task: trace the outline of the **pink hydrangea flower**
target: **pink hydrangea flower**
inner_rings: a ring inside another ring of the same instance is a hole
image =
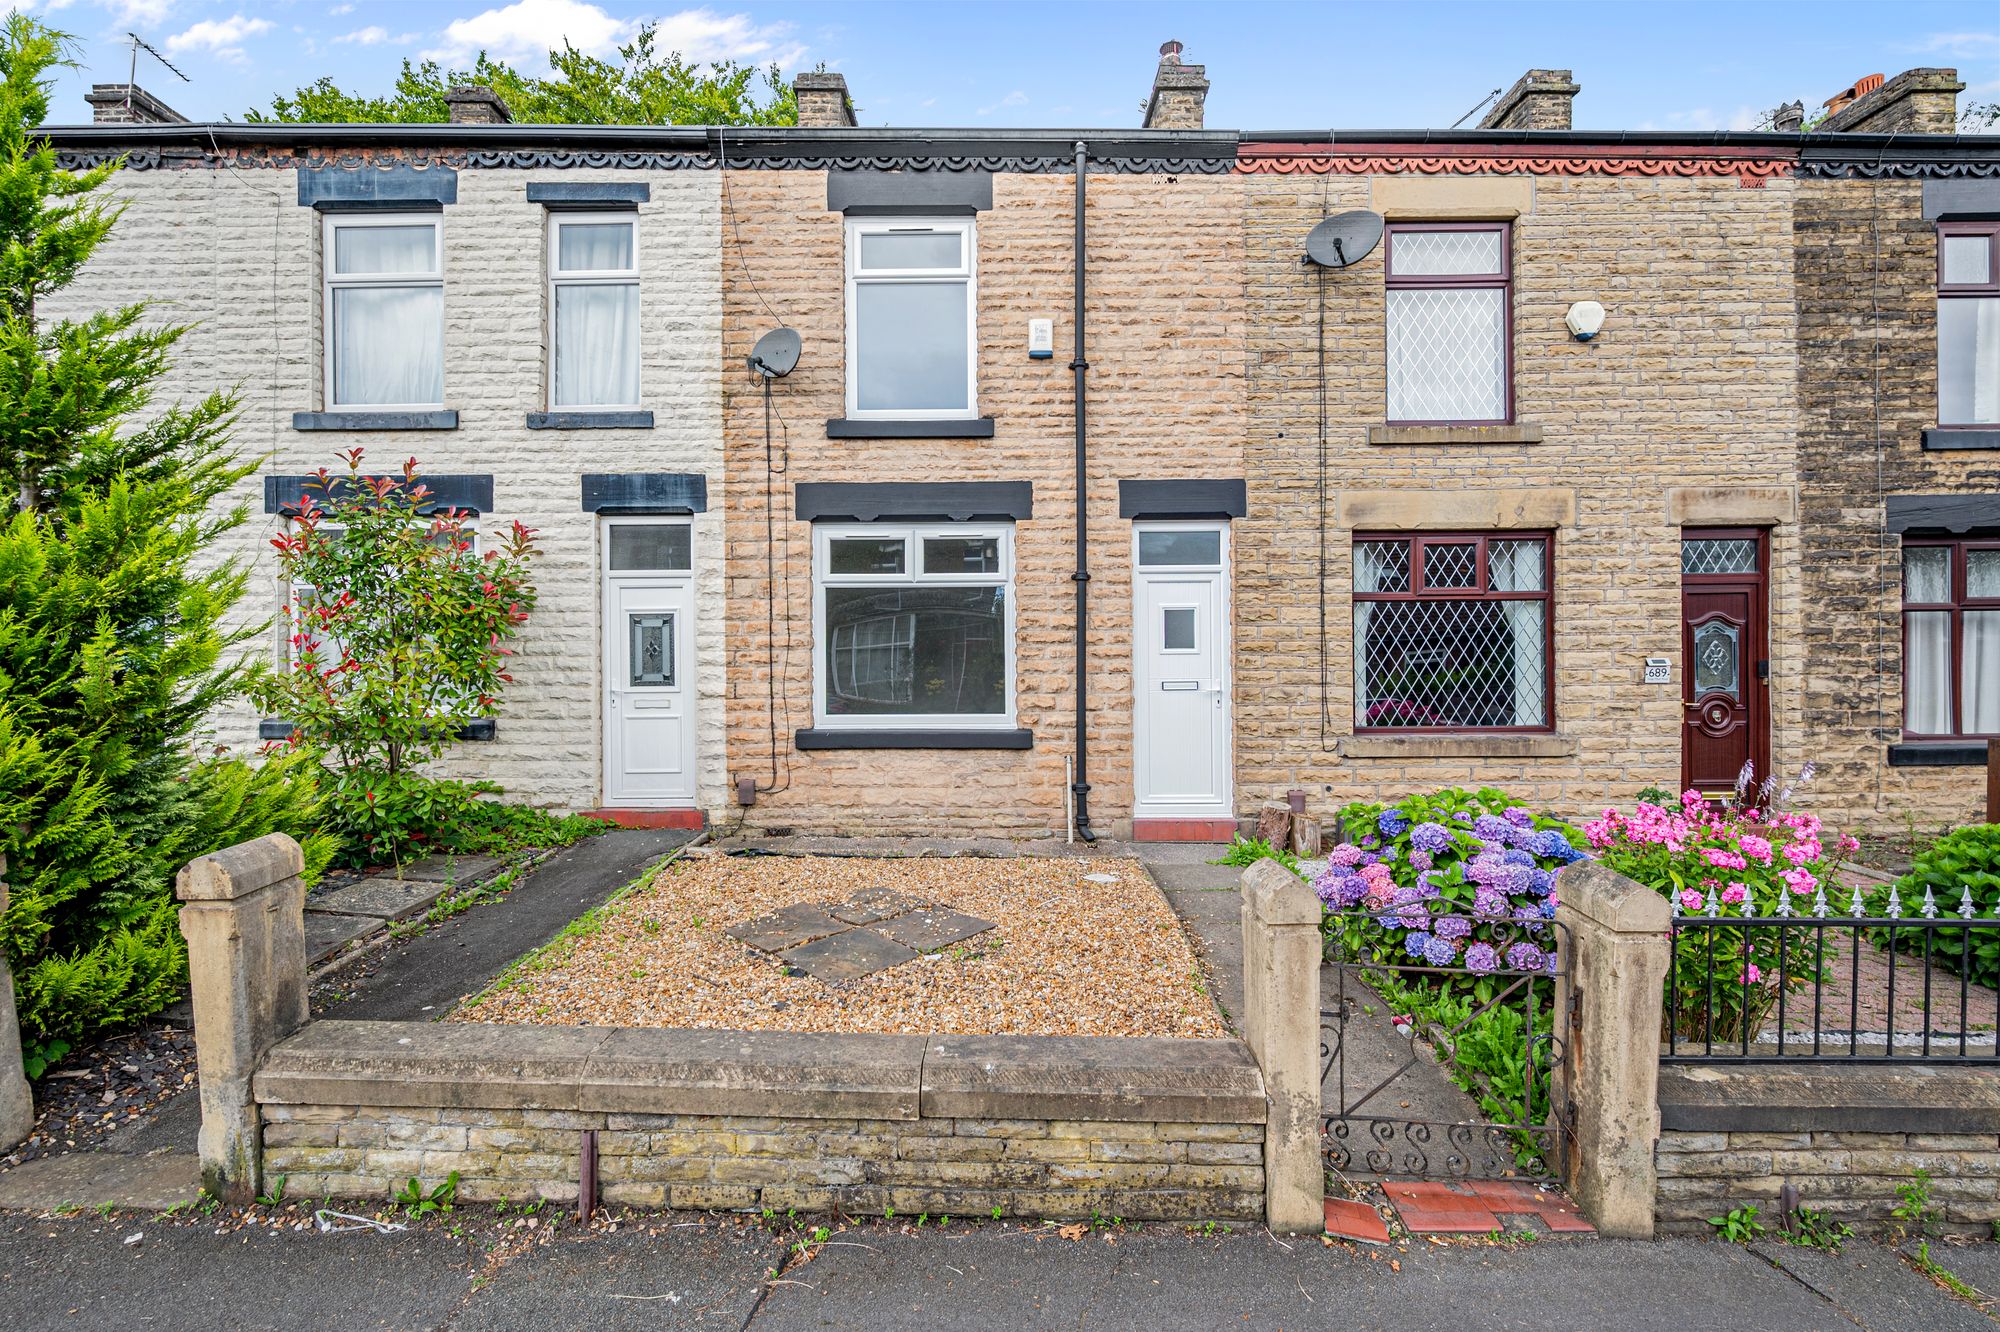
[[[1347,843],[1341,843],[1333,848],[1328,854],[1328,860],[1330,864],[1347,868],[1351,868],[1359,864],[1363,854],[1359,847]]]

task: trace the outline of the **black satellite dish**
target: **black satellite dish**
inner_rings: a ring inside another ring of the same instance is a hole
[[[1362,209],[1329,217],[1315,226],[1309,234],[1306,243],[1306,261],[1327,268],[1345,268],[1358,262],[1372,251],[1383,235],[1384,219],[1378,214]]]
[[[786,376],[795,368],[801,355],[802,343],[798,332],[787,327],[779,327],[760,337],[747,360],[750,370],[768,379]]]

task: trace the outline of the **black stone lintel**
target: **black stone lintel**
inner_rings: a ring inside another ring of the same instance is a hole
[[[1965,178],[1925,180],[1922,189],[1922,216],[1926,221],[1981,220],[2000,218],[2000,179]]]
[[[2000,450],[2000,428],[1935,427],[1923,430],[1922,445],[1926,451],[1976,450]]]
[[[654,413],[649,410],[628,411],[568,411],[534,412],[526,414],[526,427],[532,430],[569,430],[626,428],[631,429],[653,429],[655,424]]]
[[[967,419],[881,420],[868,420],[849,418],[831,418],[826,421],[827,437],[831,439],[915,439],[938,438],[992,438],[995,433],[994,417]]]
[[[415,168],[407,165],[384,166],[303,168],[297,172],[298,205],[322,211],[439,211],[444,205],[457,203],[457,170],[446,167]]]
[[[461,510],[479,514],[492,512],[494,507],[494,488],[492,474],[420,474],[418,480],[428,493],[422,512],[433,513],[445,510]],[[313,475],[268,475],[264,477],[264,512],[292,517],[297,513],[310,485],[315,503],[330,507],[338,505],[349,484],[345,474],[332,474],[325,493],[318,493],[318,477]]]
[[[1888,747],[1888,763],[1893,768],[1986,766],[1989,749],[1984,741],[1966,743],[1942,742],[1918,742],[1893,744]]]
[[[795,733],[795,746],[802,751],[900,749],[923,750],[1027,750],[1033,747],[1033,732],[1028,729],[954,729],[950,730],[802,728]]]
[[[480,718],[467,722],[456,730],[455,739],[462,741],[490,741],[495,738],[496,724],[493,718]],[[294,729],[294,724],[280,719],[264,719],[259,722],[258,731],[260,740],[283,740],[289,738]]]
[[[2000,528],[2000,495],[1971,493],[1936,495],[1890,495],[1885,498],[1887,528],[1890,532],[1937,531],[1963,535],[1977,529]]]
[[[1119,484],[1119,512],[1121,517],[1130,519],[1221,518],[1243,517],[1247,511],[1247,486],[1243,479],[1191,479],[1187,480],[1121,480]]]
[[[572,209],[610,210],[617,209],[636,209],[639,204],[650,201],[650,184],[645,182],[527,182],[526,199],[532,203],[539,203],[552,210]]]
[[[700,474],[682,473],[638,473],[634,474],[584,474],[581,479],[581,506],[584,511],[617,515],[687,514],[706,512],[706,477]]]
[[[795,517],[801,521],[842,520],[866,522],[884,520],[972,521],[977,520],[1026,520],[1032,516],[1032,482],[798,483],[795,488]]]
[[[459,429],[459,412],[455,409],[401,411],[340,410],[294,412],[293,429],[301,431],[340,431],[373,430],[377,431],[454,430]]]
[[[863,168],[831,171],[827,173],[827,209],[853,216],[875,216],[972,215],[992,208],[992,173],[987,171],[890,171]]]

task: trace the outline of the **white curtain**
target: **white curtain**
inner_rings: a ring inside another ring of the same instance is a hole
[[[1963,617],[1964,638],[1961,677],[1962,699],[1962,733],[1969,735],[2000,735],[2000,611],[1966,611]]]
[[[414,406],[442,404],[442,287],[437,285],[339,288],[334,291],[333,406],[399,405]]]
[[[560,271],[573,273],[626,271],[634,268],[632,245],[633,228],[628,222],[606,223],[569,223],[562,225],[559,238],[558,263]]]
[[[2000,424],[2000,298],[1941,298],[1938,309],[1940,421],[1944,424]]]
[[[1905,706],[1904,729],[1917,735],[1945,735],[1952,734],[1950,700],[1950,618],[1947,612],[1907,612],[1904,672]]]
[[[638,333],[639,289],[637,283],[605,285],[560,285],[556,292],[555,405],[560,406],[632,406],[638,404]],[[566,228],[563,237],[566,251],[573,231],[589,228]]]
[[[1503,603],[1513,642],[1514,716],[1511,724],[1518,726],[1541,726],[1547,723],[1545,678],[1546,666],[1544,602],[1511,601]]]

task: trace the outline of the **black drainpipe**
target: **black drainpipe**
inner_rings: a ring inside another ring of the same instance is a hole
[[[1098,840],[1089,823],[1088,796],[1091,788],[1087,778],[1087,656],[1089,567],[1087,505],[1086,327],[1085,322],[1086,265],[1085,260],[1086,224],[1085,220],[1087,148],[1082,140],[1075,144],[1075,203],[1073,349],[1072,361],[1075,433],[1074,454],[1076,521],[1075,622],[1075,767],[1071,789],[1078,835],[1088,844]]]

